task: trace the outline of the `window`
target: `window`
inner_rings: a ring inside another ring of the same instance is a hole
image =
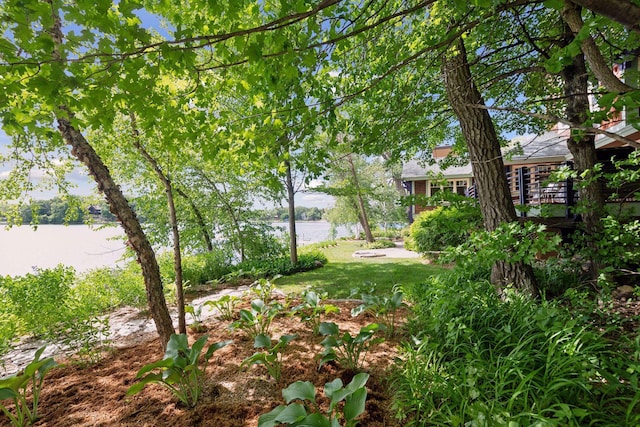
[[[468,181],[466,180],[457,180],[455,183],[455,190],[457,194],[464,196],[466,195],[468,186]]]

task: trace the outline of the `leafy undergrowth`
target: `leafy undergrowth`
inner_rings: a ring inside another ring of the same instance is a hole
[[[203,397],[195,408],[190,409],[182,405],[165,389],[151,384],[136,396],[126,396],[127,389],[134,383],[137,371],[146,364],[162,358],[163,354],[157,339],[147,340],[133,346],[116,350],[97,364],[84,368],[72,363],[51,371],[45,381],[40,404],[40,419],[35,426],[214,426],[218,427],[257,426],[258,417],[283,403],[281,390],[297,380],[311,381],[319,391],[328,382],[340,377],[346,385],[357,372],[348,371],[333,363],[327,363],[318,370],[322,336],[314,336],[310,328],[294,316],[279,316],[274,321],[270,335],[277,337],[287,334],[297,334],[297,338],[289,344],[283,358],[282,377],[278,383],[269,377],[263,365],[241,367],[242,361],[254,353],[253,340],[240,330],[231,332],[228,328],[230,322],[211,319],[204,323],[209,336],[208,344],[233,338],[233,343],[214,353],[207,369]],[[398,339],[388,339],[367,353],[364,370],[372,375],[367,383],[368,396],[365,410],[359,426],[399,426],[392,416],[387,380],[388,370],[397,354]],[[337,301],[341,313],[328,315],[325,320],[334,322],[343,330],[355,335],[362,327],[376,320],[367,314],[352,318],[350,312],[357,304],[353,302]],[[203,334],[190,334],[189,341],[193,342]],[[0,426],[8,425],[8,420],[0,415]],[[407,312],[403,309],[398,321],[404,322]],[[320,400],[321,404],[328,405],[328,401]]]

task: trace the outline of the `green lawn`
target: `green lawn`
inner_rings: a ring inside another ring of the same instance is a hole
[[[357,288],[366,283],[375,283],[380,292],[390,291],[395,284],[403,285],[420,283],[427,277],[442,271],[443,267],[423,264],[423,259],[407,258],[388,258],[384,257],[370,258],[356,258],[352,256],[353,252],[363,249],[362,242],[352,241],[338,241],[338,246],[322,249],[329,261],[324,267],[315,270],[279,278],[274,282],[278,288],[288,293],[298,293],[308,287],[325,290],[329,294],[329,298],[343,298],[349,296],[352,289]]]

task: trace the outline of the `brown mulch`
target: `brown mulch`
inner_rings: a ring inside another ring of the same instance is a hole
[[[235,342],[214,353],[207,368],[205,391],[199,404],[193,409],[186,408],[177,401],[168,390],[158,385],[149,385],[136,396],[126,396],[127,389],[134,383],[137,371],[146,364],[162,358],[162,351],[158,339],[138,343],[129,347],[112,351],[95,365],[84,367],[70,361],[50,372],[46,377],[39,407],[41,418],[35,425],[55,427],[76,426],[172,426],[213,426],[217,427],[256,426],[259,416],[284,403],[280,390],[299,379],[314,382],[320,397],[325,383],[340,377],[346,385],[355,373],[349,372],[334,364],[326,364],[318,371],[318,361],[323,337],[313,336],[309,328],[295,317],[283,316],[275,319],[271,332],[272,337],[295,333],[299,335],[289,346],[284,357],[283,378],[277,383],[269,377],[264,366],[240,367],[242,360],[254,353],[253,342],[241,331],[229,331],[229,322],[212,319],[205,323],[210,343],[231,339]],[[374,348],[367,356],[364,370],[371,375],[367,384],[366,412],[361,416],[360,426],[399,426],[393,416],[387,382],[388,372],[397,354],[398,339],[390,339]],[[335,302],[342,312],[325,319],[337,323],[341,331],[349,330],[353,336],[361,327],[377,320],[365,314],[353,319],[349,312],[357,303],[350,301]],[[0,426],[9,425],[7,418],[0,414]],[[190,343],[202,335],[190,333]],[[326,399],[320,399],[321,403],[327,404]],[[406,311],[399,318],[406,318]]]

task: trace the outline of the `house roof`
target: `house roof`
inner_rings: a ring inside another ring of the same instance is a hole
[[[506,164],[520,162],[538,162],[546,160],[562,160],[567,157],[570,153],[567,146],[568,130],[558,130],[554,129],[539,135],[529,135],[519,136],[512,139],[508,147],[502,149]]]
[[[537,163],[555,161],[562,162],[571,156],[567,146],[568,130],[555,128],[540,135],[524,135],[513,138],[508,146],[502,149],[506,164]],[[439,163],[431,165],[424,165],[415,159],[403,164],[402,179],[424,178],[429,175],[437,175],[441,173],[448,178],[469,177],[473,176],[471,165],[453,166],[442,169]]]
[[[455,178],[458,177],[469,177],[473,176],[471,165],[469,164],[461,166],[450,166],[445,169],[441,168],[440,164],[436,163],[432,165],[426,164],[427,165],[422,164],[417,160],[413,159],[403,164],[403,169],[401,177],[402,179],[423,178],[428,175],[433,175],[437,176],[441,173],[447,177]]]

